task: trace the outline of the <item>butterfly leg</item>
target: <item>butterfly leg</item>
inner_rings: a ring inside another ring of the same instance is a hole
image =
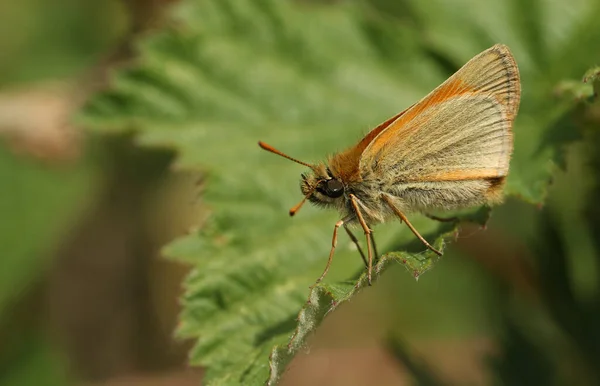
[[[345,221],[341,220],[335,224],[332,240],[332,248],[331,248],[327,264],[322,274],[311,288],[315,286],[323,280],[323,279],[326,275],[331,265],[334,253],[337,243],[338,231],[339,227],[343,225]]]
[[[365,267],[368,267],[368,263],[363,251],[359,243],[357,238],[355,236],[347,226],[348,225],[344,224],[344,227],[348,235],[352,241],[353,241],[357,248],[365,264]]]
[[[405,215],[394,205],[390,198],[385,195],[381,195],[382,198],[389,206],[400,219],[406,223],[406,224],[413,233],[425,246],[438,255],[442,257],[442,253],[436,249],[425,240],[414,227],[409,221]]]
[[[372,286],[372,273],[373,257],[373,253],[372,230],[368,226],[361,213],[360,209],[358,205],[358,200],[356,196],[352,194],[350,194],[351,203],[356,213],[358,219],[363,229],[366,236],[367,245],[368,251],[368,262],[367,266],[368,272],[368,284]]]

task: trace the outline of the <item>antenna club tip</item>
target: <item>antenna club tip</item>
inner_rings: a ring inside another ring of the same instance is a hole
[[[294,210],[289,210],[289,214],[291,218],[292,217],[296,214],[296,211]]]

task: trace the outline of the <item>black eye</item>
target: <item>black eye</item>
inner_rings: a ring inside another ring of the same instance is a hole
[[[330,197],[332,198],[336,198],[342,196],[344,192],[344,187],[342,183],[338,180],[336,179],[331,179],[325,182],[325,194]]]

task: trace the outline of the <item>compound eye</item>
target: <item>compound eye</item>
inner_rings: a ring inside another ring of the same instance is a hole
[[[344,187],[342,183],[338,180],[336,179],[331,179],[327,181],[326,182],[326,195],[332,198],[336,198],[342,196],[344,192]]]

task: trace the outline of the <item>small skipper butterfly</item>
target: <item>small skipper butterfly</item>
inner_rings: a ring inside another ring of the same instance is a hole
[[[397,216],[425,246],[437,254],[442,255],[420,235],[407,218],[406,213],[427,213],[433,210],[448,210],[501,203],[503,187],[509,171],[509,163],[513,148],[512,126],[520,104],[520,83],[518,67],[507,46],[495,45],[474,57],[453,75],[420,101],[374,128],[356,145],[327,159],[323,164],[309,164],[295,159],[260,141],[261,148],[310,168],[311,172],[301,176],[302,201],[289,211],[292,217],[307,200],[319,205],[337,208],[342,218],[335,224],[331,249],[325,270],[316,283],[320,282],[329,270],[337,243],[338,229],[343,226],[352,240],[356,244],[368,270],[368,280],[371,285],[373,260],[377,253],[373,239],[371,226]],[[350,224],[360,224],[366,236],[367,258],[349,228]]]

